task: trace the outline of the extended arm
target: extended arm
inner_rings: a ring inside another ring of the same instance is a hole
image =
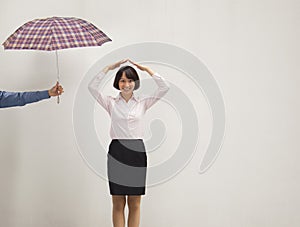
[[[55,96],[59,95],[64,92],[62,86],[57,83],[55,86],[48,90],[43,91],[25,92],[12,92],[0,91],[0,108],[5,108],[17,106],[24,106],[24,105],[40,101],[44,99],[47,99],[51,97],[49,96]]]
[[[99,87],[107,72],[116,68],[127,61],[127,59],[120,61],[111,65],[106,66],[106,67],[99,72],[91,81],[88,86],[88,88],[93,97],[94,97],[101,106],[109,112],[109,97],[104,95],[99,89]]]

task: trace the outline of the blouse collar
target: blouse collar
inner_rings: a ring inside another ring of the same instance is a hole
[[[125,102],[125,100],[122,96],[120,91],[116,98],[116,101],[119,101],[120,99],[124,99]],[[134,99],[132,100],[138,101],[138,97],[133,93],[130,99],[128,100]]]

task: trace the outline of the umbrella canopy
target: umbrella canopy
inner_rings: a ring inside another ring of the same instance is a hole
[[[31,20],[20,27],[3,43],[4,49],[25,49],[49,51],[56,51],[57,81],[59,82],[60,77],[57,50],[80,47],[99,46],[106,42],[111,41],[111,39],[94,25],[82,19],[71,17],[53,17],[49,18]],[[59,104],[59,95],[57,98]]]
[[[94,25],[84,20],[77,18],[69,17],[50,17],[52,18],[40,19],[36,19],[28,22],[19,28],[3,43],[4,49],[29,49],[49,51],[71,48],[79,47],[96,46],[100,46],[106,42],[111,41],[111,39]]]

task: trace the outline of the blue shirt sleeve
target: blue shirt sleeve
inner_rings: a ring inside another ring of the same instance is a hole
[[[0,108],[4,108],[18,106],[23,106],[30,103],[37,102],[44,99],[50,98],[50,97],[47,90],[43,91],[27,92],[10,92],[0,91]]]

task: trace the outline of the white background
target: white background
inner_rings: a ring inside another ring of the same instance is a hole
[[[2,42],[21,25],[32,19],[54,16],[73,16],[88,20],[104,31],[113,41],[100,47],[59,51],[62,80],[65,91],[58,106],[55,98],[20,108],[1,109],[0,177],[0,227],[53,227],[82,227],[111,226],[111,203],[106,182],[89,169],[82,159],[77,148],[72,125],[73,104],[79,83],[93,63],[106,54],[120,47],[135,43],[150,41],[170,43],[185,49],[201,59],[217,80],[224,95],[227,117],[227,129],[223,147],[215,164],[205,174],[199,175],[197,171],[203,153],[198,152],[182,172],[164,184],[149,188],[142,202],[141,227],[179,227],[183,226],[228,227],[283,227],[296,227],[300,225],[299,138],[299,77],[300,3],[296,0],[225,0],[221,1],[195,0],[152,0],[108,1],[84,0],[44,1],[32,0],[22,1],[12,0],[8,1],[2,0],[0,10],[0,41]],[[1,47],[0,60],[0,89],[10,91],[40,90],[49,88],[56,82],[55,53],[27,51],[5,51]]]

